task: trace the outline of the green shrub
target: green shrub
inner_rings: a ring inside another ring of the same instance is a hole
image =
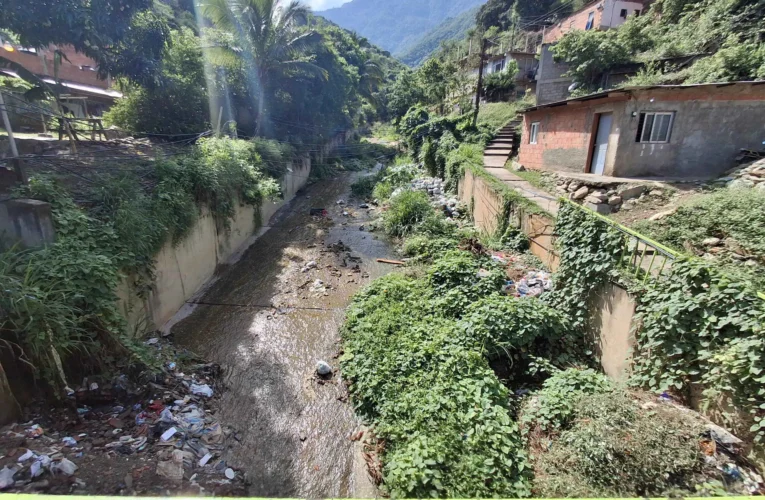
[[[577,403],[574,422],[536,458],[534,493],[547,498],[566,497],[632,497],[667,496],[670,492],[688,495],[695,490],[692,486],[694,476],[702,469],[698,438],[702,430],[692,417],[669,406],[659,406],[650,411],[644,410],[622,391],[583,396]]]
[[[376,436],[386,442],[384,462],[384,488],[392,497],[453,497],[526,496],[528,492],[525,457],[518,430],[508,411],[508,394],[480,353],[458,343],[458,327],[455,322],[433,315],[428,281],[394,274],[379,279],[355,298],[349,310],[343,331],[344,353],[341,359],[343,374],[350,383],[350,389],[357,411],[374,424]]]
[[[392,195],[395,189],[390,182],[378,182],[374,187],[372,194],[373,198],[381,202],[388,200]]]
[[[565,317],[559,312],[537,300],[520,299],[497,294],[493,294],[479,299],[468,306],[461,324],[467,336],[478,348],[482,348],[489,357],[505,354],[519,360],[519,351],[525,351],[535,343],[555,341],[565,333],[568,325]]]
[[[522,413],[522,421],[527,428],[549,431],[559,430],[567,427],[573,418],[579,401],[585,396],[612,392],[614,388],[606,376],[591,369],[581,369],[571,368],[554,374],[544,382],[542,389],[536,393],[536,397],[528,401]]]
[[[384,227],[387,233],[392,236],[404,236],[411,233],[418,224],[419,224],[435,212],[430,203],[427,194],[419,191],[404,191],[390,199],[390,206],[383,216]]]
[[[372,196],[375,188],[377,184],[378,180],[375,176],[366,176],[361,178],[354,182],[351,186],[351,191],[352,195],[358,198],[362,199],[366,199]]]
[[[424,260],[430,260],[444,253],[457,247],[458,240],[454,238],[443,237],[439,238],[435,238],[423,235],[416,235],[406,239],[403,245],[402,250],[404,254],[409,257],[418,257]]]

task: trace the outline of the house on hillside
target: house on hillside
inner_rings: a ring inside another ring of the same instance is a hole
[[[50,84],[55,84],[58,79],[65,91],[59,96],[67,114],[76,118],[100,117],[105,110],[109,109],[122,94],[111,88],[111,79],[102,80],[98,78],[95,61],[77,52],[71,47],[58,47],[64,56],[56,69],[54,65],[54,47],[40,50],[18,46],[5,42],[0,45],[0,55],[5,58],[18,64]],[[11,111],[13,125],[41,131],[40,114],[31,111],[27,113],[25,106],[15,106]],[[4,68],[0,72],[1,76],[19,77],[14,71]]]
[[[534,106],[523,111],[523,137],[519,152],[519,163],[528,169],[589,173],[620,177],[652,177],[709,178],[717,176],[731,168],[741,149],[765,150],[765,81],[710,84],[630,87]]]
[[[536,54],[532,53],[513,51],[508,51],[499,54],[488,56],[484,64],[484,76],[505,71],[511,61],[515,61],[518,67],[518,72],[515,77],[516,83],[516,91],[521,97],[528,88],[533,92],[535,91],[535,75],[538,64],[536,58]],[[478,77],[479,69],[475,68],[472,72],[474,76]]]
[[[544,29],[543,33],[539,59],[539,67],[536,77],[537,82],[536,89],[537,103],[542,104],[568,98],[573,81],[570,77],[563,76],[569,71],[568,65],[561,63],[556,63],[549,48],[567,33],[574,30],[606,30],[620,27],[630,15],[640,15],[645,8],[643,0],[597,0],[588,3],[563,20],[552,26]]]

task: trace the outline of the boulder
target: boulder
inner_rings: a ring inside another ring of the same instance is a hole
[[[619,196],[621,196],[624,201],[640,197],[646,190],[646,186],[630,186],[632,187],[627,187],[618,191]]]
[[[575,192],[581,188],[582,186],[579,182],[573,181],[568,185],[568,188],[567,188],[569,192]]]
[[[583,199],[587,196],[589,192],[589,188],[585,186],[582,186],[573,193],[572,198],[574,200],[579,200]]]
[[[602,215],[607,215],[611,213],[611,208],[608,204],[604,203],[594,203],[588,202],[584,205],[588,208]]]
[[[662,212],[657,213],[653,215],[648,219],[651,221],[656,221],[661,220],[671,215],[675,212],[674,208],[673,210],[670,210]]]
[[[622,204],[623,200],[621,196],[615,195],[613,195],[608,198],[608,204],[612,206],[618,206]]]
[[[702,245],[708,247],[712,247],[720,245],[722,241],[720,238],[712,237],[708,238],[707,238],[702,241]]]
[[[589,196],[599,200],[601,202],[606,202],[608,198],[608,195],[603,191],[595,190],[590,193]]]

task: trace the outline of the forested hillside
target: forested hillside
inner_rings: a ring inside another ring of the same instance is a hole
[[[354,0],[337,8],[319,12],[318,14],[346,29],[350,29],[367,38],[373,43],[394,54],[398,54],[414,44],[432,29],[448,18],[458,16],[465,11],[482,4],[486,0],[428,0],[422,1],[400,0],[388,0],[381,2],[374,0]]]
[[[409,66],[418,66],[421,64],[437,50],[442,42],[452,40],[459,40],[465,37],[468,31],[471,27],[475,26],[475,17],[480,7],[475,7],[455,17],[447,19],[415,43],[398,52],[396,56]]]

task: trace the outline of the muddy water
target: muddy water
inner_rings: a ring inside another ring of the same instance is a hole
[[[374,260],[391,255],[391,245],[359,227],[368,222],[371,215],[350,203],[346,209],[336,204],[338,198],[348,201],[349,185],[359,174],[349,174],[315,183],[283,209],[270,221],[270,229],[248,249],[239,262],[226,269],[209,289],[197,299],[193,313],[172,327],[175,340],[225,368],[221,421],[239,431],[241,444],[226,452],[224,459],[247,472],[251,496],[336,497],[359,496],[370,490],[358,473],[358,450],[349,438],[359,427],[336,372],[329,383],[320,384],[313,376],[317,360],[325,360],[336,368],[340,329],[350,297],[371,280],[393,269]],[[309,215],[310,208],[327,208],[332,221],[317,220]],[[327,245],[342,241],[351,250],[338,253],[327,250]],[[318,278],[330,287],[326,292],[311,289]],[[300,270],[311,260],[319,265],[308,273]],[[358,263],[366,278],[351,269]],[[349,260],[348,253],[361,259],[359,263]],[[341,215],[344,210],[351,212],[352,218]]]

